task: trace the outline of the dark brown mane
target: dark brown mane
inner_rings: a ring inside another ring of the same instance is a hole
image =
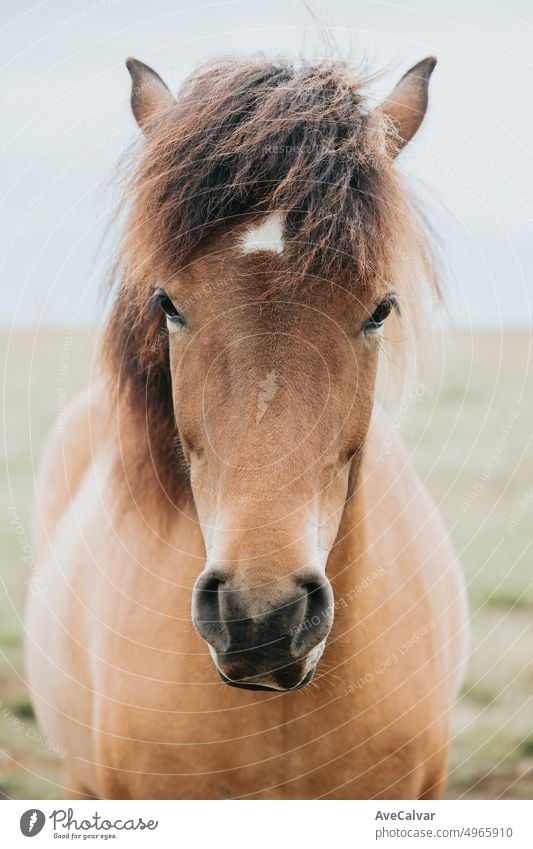
[[[365,81],[343,62],[295,65],[263,60],[221,61],[203,66],[185,82],[175,105],[148,126],[140,149],[133,159],[123,207],[127,216],[125,233],[115,270],[116,299],[104,342],[108,366],[128,412],[138,470],[131,468],[125,450],[128,476],[148,469],[173,502],[184,487],[173,417],[167,342],[161,315],[150,312],[149,300],[154,288],[181,268],[220,233],[258,214],[276,210],[284,212],[286,245],[282,260],[291,280],[340,281],[343,286],[364,288],[391,280],[400,265],[413,263],[426,274],[431,269],[420,225],[393,165],[394,130],[379,110],[370,110],[363,94]]]

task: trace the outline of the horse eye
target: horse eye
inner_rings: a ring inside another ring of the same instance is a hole
[[[186,321],[184,317],[176,308],[171,300],[163,289],[158,289],[154,295],[154,300],[162,309],[170,321],[178,326],[182,327],[186,325]]]
[[[398,310],[398,304],[395,295],[390,295],[383,299],[372,314],[369,319],[366,320],[363,326],[363,332],[376,332],[381,329],[386,319],[389,315],[393,308]]]

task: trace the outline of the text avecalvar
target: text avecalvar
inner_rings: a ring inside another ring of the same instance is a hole
[[[375,820],[410,821],[429,821],[433,820],[435,816],[435,812],[429,812],[419,811],[412,809],[414,810],[403,810],[391,812],[382,811],[378,810],[375,817]]]

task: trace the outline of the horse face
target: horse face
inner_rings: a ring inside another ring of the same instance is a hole
[[[351,479],[353,483],[371,414],[381,324],[393,303],[390,295],[360,303],[329,287],[321,297],[292,292],[290,297],[267,292],[277,251],[247,252],[243,245],[254,244],[254,234],[243,234],[226,249],[195,261],[184,275],[157,295],[167,315],[175,415],[183,454],[190,471],[191,486],[206,547],[207,563],[196,583],[193,596],[193,620],[199,634],[208,642],[216,666],[224,682],[244,687],[290,690],[310,681],[332,625],[333,597],[325,566],[336,538]]]
[[[325,567],[337,534],[349,487],[354,484],[371,413],[379,330],[395,300],[388,290],[369,292],[373,280],[398,279],[399,264],[409,266],[409,253],[401,257],[395,245],[398,235],[405,241],[412,222],[390,160],[416,133],[427,107],[429,79],[436,61],[430,56],[406,73],[386,101],[370,115],[356,88],[321,71],[280,80],[276,69],[238,70],[229,121],[226,97],[221,105],[202,82],[178,104],[160,77],[143,63],[130,59],[133,113],[146,138],[146,149],[134,181],[135,203],[130,222],[134,232],[124,248],[129,267],[146,282],[158,268],[165,279],[176,265],[189,265],[156,296],[167,314],[175,416],[208,558],[194,589],[193,618],[198,632],[207,640],[221,676],[229,683],[287,690],[309,681],[332,625],[332,594]],[[358,279],[292,284],[324,249],[338,255],[322,269],[339,268],[338,276],[347,278],[358,265]],[[314,144],[314,162],[298,143],[279,157],[264,145],[277,127],[273,140],[325,138],[325,145]],[[277,199],[289,218],[277,213],[237,225],[246,216],[271,207]],[[223,67],[218,85],[233,85]],[[224,230],[219,217],[228,209],[228,227]],[[347,133],[357,127],[357,136],[347,146]],[[330,91],[334,92],[335,111],[330,115]],[[353,249],[363,254],[350,261]]]

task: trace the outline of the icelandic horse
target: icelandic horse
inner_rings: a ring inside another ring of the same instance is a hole
[[[112,304],[103,337],[100,377],[70,406],[63,428],[49,439],[38,481],[34,529],[39,584],[46,591],[28,597],[26,652],[28,681],[41,730],[65,752],[64,792],[72,798],[434,799],[442,795],[446,775],[451,713],[465,655],[466,611],[461,573],[437,509],[411,467],[390,420],[373,403],[380,348],[409,349],[422,328],[424,299],[439,290],[424,227],[396,166],[396,157],[417,131],[427,110],[429,81],[436,60],[430,57],[409,69],[382,105],[369,106],[363,76],[337,59],[296,65],[262,59],[213,61],[194,72],[175,98],[157,73],[130,58],[133,113],[142,133],[124,168],[123,233],[112,273]]]

